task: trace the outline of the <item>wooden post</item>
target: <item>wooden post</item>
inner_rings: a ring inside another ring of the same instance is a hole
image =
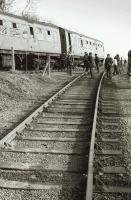
[[[38,73],[40,70],[40,57],[38,52],[38,67],[37,65],[38,69]]]
[[[40,57],[38,52],[38,63],[40,61]]]
[[[50,79],[51,76],[50,75],[51,70],[50,67],[50,56],[48,56],[48,57],[45,68],[44,67],[43,76],[44,76],[47,70],[47,73]]]
[[[50,73],[51,69],[50,68],[50,56],[48,56],[48,71],[47,71],[49,78],[51,78]]]
[[[26,53],[26,73],[28,69],[28,60],[27,51]]]
[[[47,60],[46,65],[43,71],[43,76],[44,76],[47,70],[49,62],[47,58]]]
[[[12,55],[12,72],[15,72],[15,60],[14,49],[15,48],[11,47]]]

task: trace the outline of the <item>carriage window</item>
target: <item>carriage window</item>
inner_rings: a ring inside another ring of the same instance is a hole
[[[90,45],[92,45],[92,43],[90,41]]]
[[[81,45],[83,48],[83,41],[81,39]]]
[[[0,20],[0,26],[3,26],[3,20]]]
[[[33,27],[30,27],[30,33],[34,38],[34,32]]]
[[[51,33],[49,29],[47,32],[48,35],[51,35]]]
[[[16,23],[12,23],[13,28],[17,28],[17,27]]]
[[[85,42],[88,44],[88,41]]]

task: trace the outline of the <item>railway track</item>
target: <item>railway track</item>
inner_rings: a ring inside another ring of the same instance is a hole
[[[114,93],[106,86],[103,73],[100,82],[98,78],[93,80],[89,79],[83,74],[76,78],[47,101],[5,137],[0,142],[1,150],[0,159],[0,200],[32,200],[36,199],[41,200],[79,200],[127,200],[131,200],[131,182],[124,160],[121,139],[122,130],[120,126],[120,116],[118,102],[113,95]]]
[[[73,200],[84,199],[86,186],[88,161],[91,133],[95,99],[99,78],[91,80],[86,75],[82,74],[67,85],[53,96],[6,136],[0,141],[0,198],[2,200],[32,200],[36,199],[41,200],[56,200],[61,199],[66,200],[71,199]]]
[[[103,79],[101,79],[101,83],[98,90],[93,123],[92,136],[90,148],[89,164],[88,171],[87,191],[86,196],[86,200],[131,200],[131,177],[127,165],[125,161],[125,156],[123,140],[123,134],[125,134],[125,126],[122,122],[122,118],[128,117],[130,116],[123,111],[121,112],[119,105],[120,101],[124,101],[124,98],[120,100],[120,89],[118,93],[112,82],[105,82],[103,74]],[[117,98],[116,92],[119,94]]]

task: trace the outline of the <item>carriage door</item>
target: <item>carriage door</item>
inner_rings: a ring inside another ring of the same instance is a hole
[[[61,49],[62,53],[67,53],[67,49],[66,38],[65,30],[61,28],[59,28],[60,35],[61,43]]]
[[[71,34],[69,32],[68,34],[69,46],[71,51],[72,51],[72,47],[71,40]]]

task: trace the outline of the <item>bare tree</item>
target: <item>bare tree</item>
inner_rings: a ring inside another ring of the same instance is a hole
[[[35,14],[36,14],[37,4],[38,4],[38,0],[26,0],[26,5],[22,12],[22,14],[23,16],[27,14],[31,15],[32,13],[32,15]]]
[[[15,0],[0,0],[0,11],[5,12],[9,12],[12,8],[15,2]]]
[[[25,12],[27,12],[27,8],[28,10],[31,2],[31,0],[27,0],[26,3],[26,5],[22,12],[22,15],[25,15]]]
[[[26,5],[22,12],[22,17],[27,20],[30,21],[40,21],[44,23],[47,23],[53,25],[55,24],[53,23],[52,20],[41,17],[37,14],[37,7],[39,4],[39,0],[26,0]]]
[[[26,0],[26,4],[24,10],[23,8],[22,14],[23,18],[27,20],[39,21],[40,20],[38,15],[36,11],[37,9],[37,7],[39,0]]]

